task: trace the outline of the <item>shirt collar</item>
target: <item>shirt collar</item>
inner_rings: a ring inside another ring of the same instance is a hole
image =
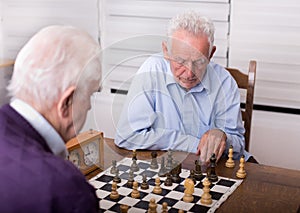
[[[46,142],[53,154],[59,156],[63,158],[66,158],[68,154],[64,141],[56,131],[42,115],[29,105],[23,101],[19,99],[14,99],[10,104],[11,107],[15,109],[18,113],[32,125],[34,129],[36,129],[39,134],[44,138]]]
[[[209,78],[209,72],[212,72],[213,66],[212,68],[211,64],[210,62],[207,66],[205,73],[201,82],[196,86],[191,89],[190,92],[200,92],[204,89],[208,92],[210,91],[211,87],[210,81]],[[167,72],[166,84],[167,86],[173,84],[177,84],[177,83],[174,78],[173,74],[170,67],[170,63],[168,60],[164,59],[167,66]]]

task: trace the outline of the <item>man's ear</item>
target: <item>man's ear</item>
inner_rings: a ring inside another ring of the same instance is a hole
[[[168,60],[169,58],[168,50],[167,41],[163,41],[162,43],[162,47],[163,53],[165,59]]]
[[[73,96],[76,88],[75,86],[71,86],[66,90],[65,90],[61,96],[57,105],[57,109],[59,117],[64,118],[68,117],[72,113],[71,109],[72,110]]]
[[[209,58],[210,60],[213,56],[216,50],[216,46],[213,46],[213,47],[210,54]]]

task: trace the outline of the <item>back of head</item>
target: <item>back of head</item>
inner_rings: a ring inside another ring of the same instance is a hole
[[[196,36],[205,34],[208,38],[208,39],[210,46],[210,53],[214,43],[214,34],[215,30],[213,22],[207,17],[203,16],[199,13],[194,11],[186,11],[186,12],[179,14],[171,19],[168,26],[168,36],[171,37],[175,31],[182,30],[184,30]]]
[[[92,37],[85,32],[76,28],[69,26],[50,26],[41,30],[28,41],[18,54],[15,62],[13,75],[10,83],[8,89],[11,96],[15,97],[34,104],[39,107],[50,108],[55,102],[58,97],[71,85],[84,89],[83,83],[87,84],[89,80],[96,80],[101,78],[100,60],[99,56],[100,50],[100,46],[96,43]]]

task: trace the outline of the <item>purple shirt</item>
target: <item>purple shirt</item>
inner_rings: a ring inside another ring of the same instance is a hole
[[[80,213],[89,212],[98,212],[98,200],[95,193],[95,189],[88,183],[78,169],[70,162],[54,155],[50,150],[45,141],[41,136],[24,118],[8,105],[4,105],[0,110],[0,212],[10,213],[14,212],[19,213],[25,212],[38,213],[45,213],[76,212]]]

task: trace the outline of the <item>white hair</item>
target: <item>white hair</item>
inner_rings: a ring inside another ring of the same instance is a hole
[[[93,80],[100,80],[101,76],[100,53],[100,46],[90,35],[83,31],[70,26],[50,26],[43,29],[33,36],[21,50],[17,56],[14,67],[13,76],[7,88],[10,95],[25,100],[32,100],[40,107],[46,107],[50,108],[66,89],[73,85],[82,92],[86,92],[88,83]]]
[[[168,26],[168,37],[172,37],[173,33],[176,31],[180,30],[184,30],[196,36],[203,34],[207,36],[208,37],[209,47],[209,52],[210,54],[214,44],[214,38],[215,28],[213,22],[207,17],[203,16],[199,13],[194,11],[188,11],[181,14],[179,14],[171,19]]]

